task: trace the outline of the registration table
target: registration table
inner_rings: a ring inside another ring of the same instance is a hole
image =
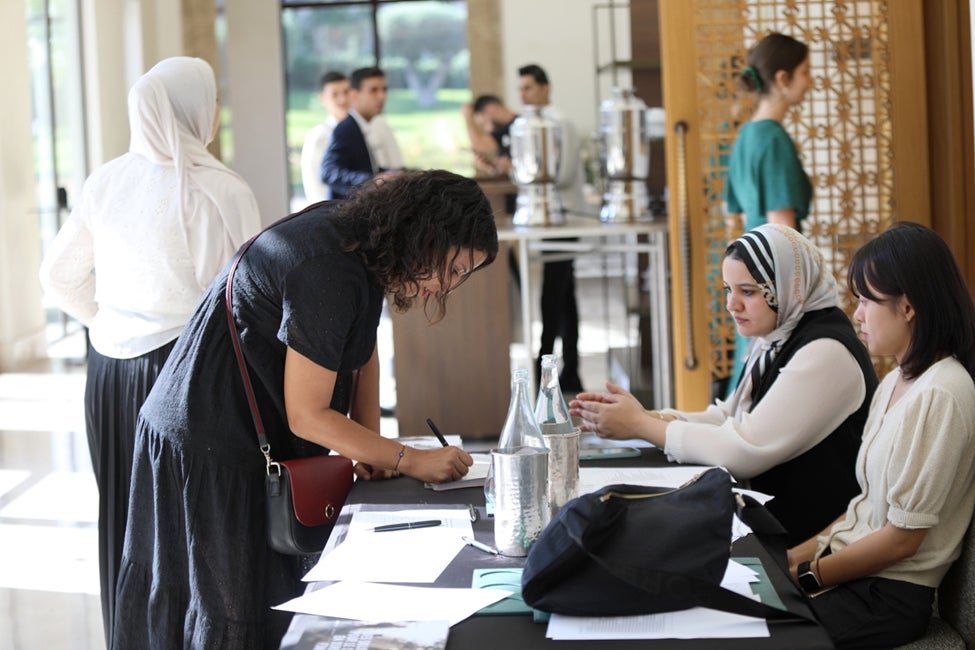
[[[833,647],[824,630],[808,620],[769,621],[769,638],[663,640],[557,641],[545,638],[547,624],[534,622],[530,615],[475,616],[450,627],[447,650],[530,650],[547,647],[569,650],[590,650],[595,647],[621,648],[742,649],[782,648],[797,649]],[[395,504],[436,507],[472,503],[479,507],[481,518],[473,524],[475,537],[484,543],[493,544],[493,522],[485,516],[483,492],[479,487],[438,492],[424,487],[418,480],[402,477],[387,481],[357,481],[332,536],[341,539],[348,524],[353,504]],[[811,613],[797,589],[751,534],[733,543],[733,556],[759,558],[781,600],[789,610],[811,618]],[[489,555],[468,546],[461,551],[431,587],[469,588],[471,584],[473,569],[481,568],[521,567],[525,559]],[[659,467],[668,465],[665,456],[657,449],[644,449],[639,459],[584,461],[582,466],[603,467],[639,466]],[[299,638],[303,629],[314,625],[318,617],[306,615],[295,615],[285,640]],[[653,545],[653,531],[647,531],[647,546]],[[288,642],[282,649],[293,649]]]

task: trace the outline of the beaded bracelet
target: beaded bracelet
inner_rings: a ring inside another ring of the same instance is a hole
[[[398,468],[404,456],[406,447],[405,445],[401,445],[401,449],[398,455],[398,458],[394,466],[393,471],[398,471]]]

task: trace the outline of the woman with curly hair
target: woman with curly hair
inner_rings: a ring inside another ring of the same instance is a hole
[[[494,261],[499,247],[491,208],[474,181],[444,171],[412,172],[361,189],[347,201],[317,204],[278,223],[263,232],[241,258],[232,283],[233,315],[269,441],[278,461],[335,452],[355,460],[359,479],[387,478],[403,474],[425,481],[442,482],[461,479],[473,462],[469,454],[454,446],[430,450],[410,449],[379,434],[379,371],[376,336],[384,295],[400,311],[422,304],[432,322],[444,317],[447,296],[474,271]],[[179,340],[141,412],[136,435],[129,521],[117,594],[114,647],[277,648],[291,615],[269,608],[301,593],[302,558],[275,553],[266,542],[264,466],[231,342],[224,299],[228,272],[226,268],[210,287]]]

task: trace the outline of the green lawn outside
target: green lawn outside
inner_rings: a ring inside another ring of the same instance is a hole
[[[394,89],[389,91],[384,114],[395,134],[407,167],[418,169],[444,168],[470,177],[474,172],[469,141],[459,107],[470,100],[470,91],[466,89],[442,89],[437,93],[438,105],[432,109],[424,109],[417,106],[413,92],[405,89]],[[305,132],[324,118],[324,110],[318,103],[316,93],[296,92],[290,95],[286,117],[289,158],[289,176],[293,195],[301,195],[300,154]]]

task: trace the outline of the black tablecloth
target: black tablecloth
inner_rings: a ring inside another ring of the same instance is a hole
[[[769,621],[770,637],[738,639],[554,641],[545,638],[547,624],[535,624],[531,616],[473,616],[451,627],[447,645],[447,650],[533,650],[542,646],[570,650],[591,650],[595,647],[629,648],[750,650],[755,649],[816,649],[833,647],[825,631],[814,623],[802,620]],[[329,543],[330,548],[342,540],[354,504],[389,504],[428,505],[434,509],[446,505],[473,504],[479,508],[481,517],[473,526],[476,539],[493,545],[493,520],[485,516],[483,491],[480,487],[438,492],[424,487],[421,482],[405,477],[387,481],[357,481]],[[813,617],[804,598],[752,534],[733,544],[733,556],[759,558],[782,601],[789,610]],[[439,587],[470,587],[473,568],[521,567],[524,559],[490,555],[466,546],[432,586]],[[667,466],[667,459],[658,449],[644,449],[639,459],[584,461],[582,466],[599,467]],[[315,621],[317,616],[295,615],[287,638],[298,638],[296,632]],[[293,647],[282,644],[282,650]]]

